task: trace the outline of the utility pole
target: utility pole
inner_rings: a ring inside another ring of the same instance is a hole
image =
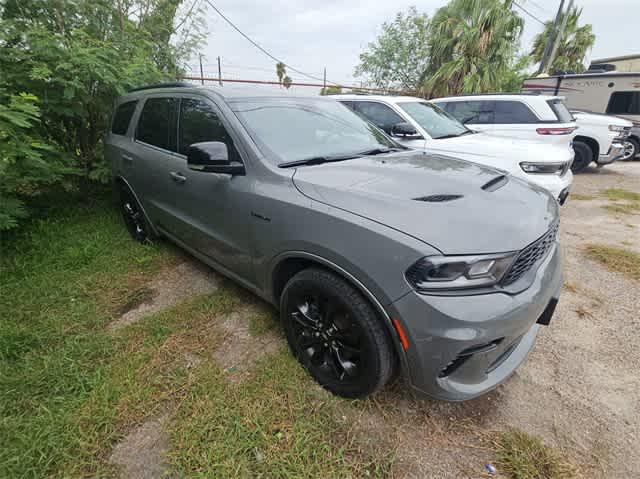
[[[559,46],[560,42],[561,41],[567,24],[569,13],[573,6],[574,0],[570,0],[566,11],[563,17],[562,22],[556,35],[554,42],[553,48],[549,56],[548,63],[549,66],[553,65]]]
[[[549,58],[554,47],[557,34],[558,25],[562,16],[563,8],[565,0],[561,0],[554,22],[553,26],[549,35],[546,42],[539,68],[537,73],[538,75],[544,73],[550,63]]]
[[[202,58],[202,54],[199,54],[199,62],[200,70],[201,84],[204,85],[204,78],[203,69]]]
[[[221,68],[221,61],[220,56],[217,57],[218,71],[218,77],[219,85],[221,86],[223,85],[222,81]]]
[[[327,92],[326,91],[326,67],[324,68],[323,83],[323,91]]]

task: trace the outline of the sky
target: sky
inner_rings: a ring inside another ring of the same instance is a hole
[[[282,0],[253,0],[249,3],[231,0],[209,0],[241,30],[275,56],[295,68],[320,79],[326,66],[328,80],[337,83],[358,84],[360,79],[354,78],[353,73],[359,55],[380,32],[382,23],[393,19],[396,13],[413,5],[431,17],[436,9],[446,4],[446,0],[403,1],[337,0],[298,0],[293,2]],[[217,76],[217,56],[221,58],[223,78],[275,80],[275,62],[252,45],[229,25],[203,0],[206,14],[207,42],[201,49],[205,76]],[[640,47],[636,35],[637,22],[628,20],[637,17],[640,0],[575,0],[575,4],[583,8],[581,22],[592,24],[597,41],[587,59],[640,53]],[[544,21],[554,18],[560,0],[517,0],[519,4],[535,16]],[[520,48],[528,51],[536,34],[542,29],[542,25],[518,9],[526,22]],[[295,81],[315,81],[289,70],[289,75]],[[194,59],[190,63],[193,74],[199,74],[198,60]]]

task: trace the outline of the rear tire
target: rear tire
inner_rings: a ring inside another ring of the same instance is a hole
[[[342,278],[328,271],[317,268],[309,268],[298,273],[285,285],[280,301],[281,317],[287,340],[294,355],[321,386],[337,395],[349,398],[361,398],[373,393],[383,387],[391,378],[395,369],[396,361],[391,338],[372,306],[359,292]]]
[[[133,239],[143,244],[149,242],[153,235],[150,227],[147,221],[140,205],[134,195],[128,187],[124,185],[120,185],[119,189],[120,199],[120,209],[126,227]]]
[[[620,159],[630,161],[634,161],[640,152],[640,142],[633,138],[627,138],[624,142],[625,151],[624,149],[624,156]]]
[[[578,141],[574,141],[573,146],[575,154],[575,157],[571,167],[572,172],[575,173],[579,172],[585,169],[594,159],[594,154],[590,146],[584,142]]]

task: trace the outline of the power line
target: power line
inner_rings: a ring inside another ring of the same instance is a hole
[[[209,0],[205,0],[210,7],[234,29],[246,39],[263,53],[272,59],[285,65],[286,68],[290,70],[298,73],[306,77],[319,81],[323,81],[323,79],[306,73],[295,68],[287,64],[283,61],[273,55],[268,51],[252,39],[242,31],[229,19]]]
[[[545,26],[545,22],[540,19],[531,13],[523,7],[513,0],[513,5],[517,7],[521,10],[526,14],[538,22],[542,25]]]

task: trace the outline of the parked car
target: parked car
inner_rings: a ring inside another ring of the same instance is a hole
[[[575,172],[582,170],[594,161],[599,167],[608,164],[622,157],[624,149],[620,136],[628,124],[625,120],[610,118],[606,125],[603,119],[580,115],[578,119],[572,115],[565,105],[561,97],[542,95],[530,95],[498,94],[496,95],[476,95],[436,99],[432,100],[469,127],[496,134],[525,139],[537,138],[561,144],[573,144],[575,156],[571,169]]]
[[[459,121],[436,106],[420,98],[403,96],[347,95],[335,95],[336,99],[361,115],[392,136],[403,145],[413,148],[425,149],[429,152],[452,156],[499,168],[513,175],[530,181],[548,190],[562,205],[568,196],[573,177],[570,167],[574,154],[568,141],[558,146],[535,143],[517,138],[498,137],[474,131],[462,125]]]
[[[608,115],[596,114],[576,110],[572,111],[579,129],[579,133],[574,139],[575,158],[572,168],[574,172],[580,171],[593,162],[600,167],[621,159],[627,159],[630,154],[627,150],[627,158],[625,158],[625,142],[631,131],[632,123],[628,120]]]
[[[633,128],[629,136],[624,143],[625,150],[622,159],[636,159],[640,153],[640,73],[596,70],[579,74],[571,74],[547,76],[542,76],[526,79],[522,87],[522,92],[533,92],[551,95],[563,95],[565,102],[569,108],[578,110],[617,116],[633,122]]]
[[[293,353],[320,384],[337,395],[361,398],[379,389],[399,372],[417,389],[442,399],[463,400],[482,394],[501,383],[518,367],[534,344],[539,327],[551,319],[562,285],[562,257],[558,237],[559,205],[544,189],[491,168],[466,161],[400,148],[376,127],[333,100],[321,97],[298,97],[271,90],[197,87],[180,84],[141,88],[119,99],[104,148],[121,195],[121,208],[128,230],[139,242],[160,234],[278,307],[284,331]]]

